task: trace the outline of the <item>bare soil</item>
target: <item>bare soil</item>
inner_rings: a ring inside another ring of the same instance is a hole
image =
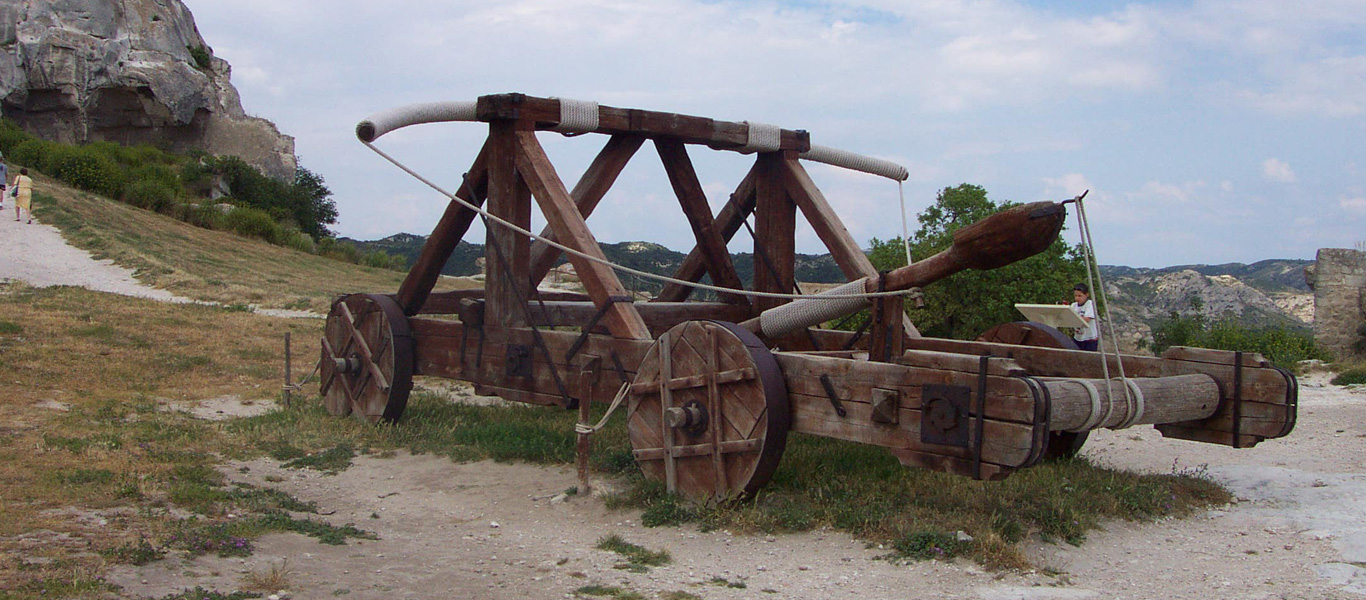
[[[363,457],[339,475],[287,469],[268,459],[226,466],[225,471],[234,480],[278,488],[319,505],[333,524],[353,523],[381,537],[332,547],[295,533],[265,536],[251,558],[169,558],[144,567],[117,567],[110,580],[130,592],[156,597],[197,585],[223,590],[239,589],[246,574],[286,566],[294,598],[565,598],[586,585],[615,586],[654,598],[678,590],[704,598],[973,598],[986,600],[1104,598],[1225,598],[1280,599],[1359,598],[1366,593],[1366,442],[1366,390],[1327,386],[1324,373],[1304,377],[1300,423],[1290,437],[1243,451],[1163,438],[1149,427],[1095,433],[1084,453],[1116,467],[1145,471],[1203,470],[1235,492],[1238,502],[1191,518],[1150,523],[1111,523],[1078,547],[1031,541],[1028,552],[1039,569],[1024,573],[993,573],[966,562],[896,564],[880,558],[888,552],[832,530],[774,536],[640,526],[637,512],[608,510],[595,496],[556,497],[577,483],[572,469],[485,462],[461,464],[430,456]],[[608,533],[653,550],[668,550],[673,563],[638,573],[621,568],[621,557],[594,547]]]

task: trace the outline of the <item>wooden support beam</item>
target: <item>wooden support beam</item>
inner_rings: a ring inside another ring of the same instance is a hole
[[[791,294],[794,290],[795,246],[795,226],[796,206],[788,195],[783,184],[783,167],[784,157],[781,152],[760,153],[756,162],[757,171],[756,184],[755,237],[754,251],[756,264],[754,270],[754,287],[756,291]],[[784,303],[783,299],[755,298],[754,307],[760,312]],[[767,257],[773,268],[768,268],[761,253]]]
[[[563,244],[589,256],[605,260],[604,254],[575,205],[573,200],[532,131],[517,131],[514,143],[516,165],[539,204],[549,224]],[[616,337],[628,339],[648,339],[652,337],[647,326],[630,302],[613,302],[610,298],[629,296],[612,269],[600,263],[589,260],[577,255],[571,255],[570,260],[585,288],[599,309],[605,309],[604,323]]]
[[[673,140],[656,139],[654,143],[662,161],[671,184],[691,227],[712,282],[727,288],[743,289],[743,285],[735,269],[725,242],[716,230],[714,218],[695,170],[683,143]],[[748,305],[750,301],[745,296],[733,294],[723,294],[719,297],[725,302]]]
[[[426,302],[445,264],[478,213],[451,199],[442,216],[401,285],[395,297],[397,303],[405,315],[410,317],[419,313]],[[476,206],[482,205],[488,192],[488,166],[489,142],[485,143],[455,195]]]
[[[714,222],[723,242],[729,242],[755,208],[755,182],[757,175],[757,164],[747,174],[730,197],[727,203],[717,214]],[[694,248],[685,259],[673,276],[676,279],[694,282],[698,282],[706,271],[705,259],[700,249]],[[672,283],[668,283],[654,301],[667,302],[684,302],[691,294],[693,288]]]
[[[633,135],[614,135],[598,154],[570,193],[579,212],[586,221],[616,180],[619,174],[643,143],[645,138]],[[532,245],[531,282],[533,288],[538,286],[560,257],[563,252],[537,239]],[[556,240],[554,232],[548,225],[541,233],[541,237]]]
[[[530,294],[526,276],[530,259],[528,238],[491,222],[486,234],[486,301],[485,322],[494,328],[526,326],[527,322],[524,303]],[[523,125],[513,121],[495,121],[490,124],[490,134],[488,142],[488,209],[491,214],[525,229],[530,227],[531,213],[531,192],[517,171],[516,157],[518,153],[517,129]]]

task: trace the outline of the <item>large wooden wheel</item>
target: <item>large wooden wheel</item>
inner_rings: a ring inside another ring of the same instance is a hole
[[[328,316],[322,341],[321,390],[326,408],[334,415],[343,416],[353,413],[372,422],[380,421],[396,422],[403,413],[412,385],[414,357],[414,343],[406,316],[390,297],[376,294],[352,294],[335,301]]]
[[[676,325],[657,340],[638,367],[628,410],[628,428],[635,457],[647,477],[664,482],[669,490],[693,499],[712,500],[754,493],[769,481],[783,453],[790,419],[787,390],[777,362],[757,336],[735,324],[712,321],[692,321]]]
[[[991,328],[979,336],[978,341],[1028,346],[1075,350],[1079,350],[1074,340],[1054,327],[1031,321],[1022,321],[1001,324]],[[1050,432],[1044,458],[1049,459],[1069,458],[1078,454],[1089,436],[1089,432],[1059,432]]]

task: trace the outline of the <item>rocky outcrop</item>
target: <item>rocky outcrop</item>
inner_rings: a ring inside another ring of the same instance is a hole
[[[230,79],[230,65],[215,56],[198,32],[191,14],[181,0],[0,0],[0,108],[5,116],[41,138],[71,143],[105,140],[126,144],[148,143],[181,151],[200,149],[216,155],[236,155],[276,178],[292,179],[296,165],[293,138],[282,134],[267,120],[246,116]]]
[[[1317,251],[1317,259],[1313,269],[1306,269],[1306,279],[1314,291],[1315,313],[1314,330],[1317,343],[1340,358],[1351,356],[1355,353],[1354,346],[1362,337],[1359,330],[1366,321],[1366,253],[1359,250],[1324,248]]]

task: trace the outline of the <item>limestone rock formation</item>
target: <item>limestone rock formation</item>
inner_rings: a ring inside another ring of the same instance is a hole
[[[216,155],[235,155],[277,178],[292,179],[296,165],[293,138],[280,133],[270,121],[245,115],[230,79],[230,65],[215,56],[200,35],[188,8],[179,0],[0,0],[0,108],[5,116],[42,138],[71,143],[105,140],[126,144],[149,143],[181,151],[200,149]]]

